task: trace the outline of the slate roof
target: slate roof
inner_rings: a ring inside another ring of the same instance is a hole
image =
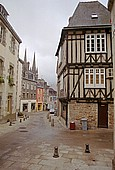
[[[86,26],[90,26],[105,25],[110,25],[110,13],[106,7],[99,2],[97,1],[92,1],[88,2],[79,2],[79,3],[72,17],[70,17],[69,22],[68,28],[69,27]],[[97,14],[98,18],[96,19],[92,19],[92,14]]]

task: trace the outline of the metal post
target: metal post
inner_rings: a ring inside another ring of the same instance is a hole
[[[49,122],[51,122],[51,116],[49,116]]]
[[[54,153],[53,157],[55,158],[59,157],[58,151],[58,147],[54,147]]]
[[[51,122],[51,126],[54,126],[54,119],[52,119]]]
[[[49,112],[47,115],[47,119],[49,119],[49,114],[50,116]]]
[[[12,126],[12,123],[11,120],[9,126]]]
[[[86,144],[85,154],[86,153],[90,153],[89,146],[89,144]]]

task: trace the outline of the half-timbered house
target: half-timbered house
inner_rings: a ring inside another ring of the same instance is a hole
[[[113,128],[113,96],[112,98],[113,90],[113,66],[112,55],[111,48],[112,50],[111,36],[111,32],[110,13],[107,8],[97,1],[92,1],[90,2],[80,2],[77,7],[72,17],[69,18],[69,22],[68,26],[63,28],[61,34],[60,41],[56,52],[57,60],[57,77],[58,99],[58,114],[62,122],[68,127],[69,127],[71,121],[75,121],[76,129],[81,129],[81,119],[86,117],[88,125],[88,129],[93,128]]]

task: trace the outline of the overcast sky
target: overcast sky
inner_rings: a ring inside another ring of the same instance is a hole
[[[35,51],[37,65],[39,72],[39,78],[43,78],[47,81],[49,85],[54,87],[56,83],[56,59],[55,55],[59,41],[62,28],[68,25],[68,20],[70,16],[72,16],[73,13],[78,4],[79,0],[0,0],[0,2],[6,9],[9,14],[8,20],[13,27],[16,32],[22,40],[22,44],[20,46],[20,58],[24,60],[24,56],[25,48],[27,49],[27,58],[32,64],[34,53]],[[100,2],[106,6],[107,6],[107,4],[108,0],[100,0]],[[80,0],[83,1],[85,0]]]

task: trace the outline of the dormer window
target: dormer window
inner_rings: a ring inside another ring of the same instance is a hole
[[[95,13],[94,12],[91,16],[92,19],[97,19],[98,17],[99,16]]]

